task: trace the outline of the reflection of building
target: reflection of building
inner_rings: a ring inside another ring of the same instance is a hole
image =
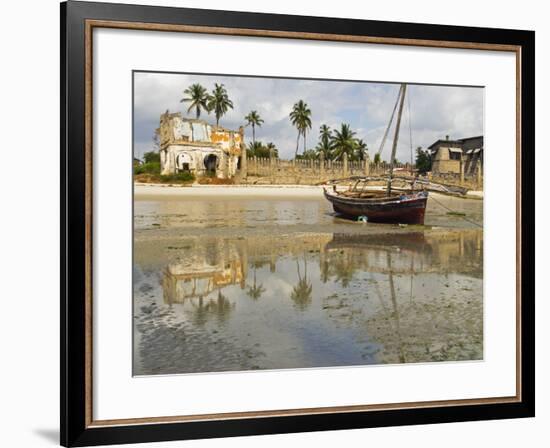
[[[203,269],[188,269],[187,266],[180,264],[171,264],[165,269],[163,280],[163,289],[165,302],[170,303],[178,303],[182,302],[187,298],[206,296],[216,289],[233,284],[242,284],[244,277],[244,273],[240,262],[237,260],[229,263],[224,266],[214,266]]]
[[[320,251],[332,237],[332,234],[319,234],[296,238],[268,238],[264,236],[250,237],[245,240],[238,239],[234,240],[221,238],[197,239],[192,239],[193,243],[183,252],[179,261],[168,265],[164,270],[162,284],[165,303],[181,303],[190,298],[206,297],[214,291],[222,289],[227,286],[239,284],[242,290],[247,286],[257,291],[263,287],[255,283],[246,284],[249,268],[256,269],[265,265],[269,267],[270,272],[275,272],[277,258],[282,254],[290,253],[301,256],[310,250]]]
[[[241,154],[244,147],[243,129],[242,127],[237,131],[228,130],[221,127],[212,126],[203,120],[182,118],[181,113],[171,113],[167,112],[161,115],[159,132],[160,142],[160,152],[161,174],[168,175],[187,171],[199,176],[210,174],[220,178],[234,177],[239,167]]]
[[[236,250],[221,250],[215,254],[213,262],[206,255],[191,257],[184,262],[173,263],[166,266],[163,276],[163,286],[164,302],[169,303],[182,303],[186,298],[205,297],[216,289],[229,285],[240,284],[244,288],[246,277],[246,261]]]
[[[429,146],[432,156],[432,172],[435,174],[460,174],[463,167],[465,176],[477,174],[477,168],[482,169],[483,157],[483,136],[479,136],[454,140],[449,140],[448,135],[445,140],[438,140]]]
[[[169,303],[181,303],[190,298],[207,297],[217,290],[232,285],[238,285],[243,289],[248,286],[253,292],[262,289],[261,281],[256,285],[256,278],[247,285],[248,270],[253,268],[255,277],[257,267],[269,266],[270,272],[276,272],[278,258],[291,254],[297,263],[298,286],[294,293],[302,291],[305,298],[309,286],[308,277],[308,257],[318,257],[321,281],[335,280],[347,285],[357,272],[406,274],[437,273],[461,273],[476,277],[482,275],[483,231],[474,229],[461,231],[421,232],[382,235],[376,234],[312,234],[280,239],[255,236],[240,240],[229,240],[221,238],[195,240],[194,244],[183,252],[180,261],[168,265],[163,272],[164,302]],[[388,265],[388,253],[392,258],[391,269]]]

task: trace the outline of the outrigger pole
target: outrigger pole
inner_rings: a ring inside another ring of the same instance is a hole
[[[389,176],[387,188],[387,195],[389,196],[391,193],[391,186],[393,175],[393,171],[396,152],[399,135],[401,119],[406,91],[406,84],[401,84],[400,91],[400,98],[398,115],[396,125],[395,131],[392,148],[389,171]]]

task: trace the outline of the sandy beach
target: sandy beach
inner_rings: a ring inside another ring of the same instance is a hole
[[[229,185],[225,186],[215,185],[192,185],[186,186],[167,184],[169,185],[157,184],[140,184],[136,183],[134,186],[134,195],[136,200],[151,199],[166,199],[186,197],[245,197],[249,198],[254,197],[272,198],[293,197],[309,198],[322,197],[322,186],[298,185],[274,185],[270,186],[240,185]]]
[[[215,185],[190,185],[186,186],[169,184],[148,184],[136,183],[134,186],[134,196],[136,200],[170,199],[172,198],[176,199],[182,197],[225,197],[234,196],[243,197],[284,198],[288,197],[297,198],[303,198],[307,197],[316,198],[323,198],[323,186],[307,185],[229,185],[225,186]],[[468,194],[468,199],[483,199],[483,191],[470,191]],[[445,200],[448,196],[436,193],[429,194],[440,200]],[[383,187],[370,187],[373,189],[380,189]]]

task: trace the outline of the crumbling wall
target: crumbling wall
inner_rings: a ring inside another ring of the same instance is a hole
[[[215,163],[211,162],[210,165],[215,166],[215,175],[220,178],[234,177],[238,169],[238,163],[244,147],[244,135],[242,126],[237,132],[219,127],[214,127],[203,120],[183,118],[181,113],[171,113],[167,112],[161,115],[159,131],[160,145],[161,174],[169,175],[188,170],[197,176],[207,175],[206,159],[212,161],[215,156]]]

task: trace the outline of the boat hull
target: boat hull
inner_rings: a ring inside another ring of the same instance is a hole
[[[424,224],[425,212],[428,196],[428,192],[422,192],[402,195],[385,201],[373,201],[342,197],[335,194],[328,194],[325,190],[325,197],[332,203],[335,213],[354,219],[364,216],[368,222],[381,223],[408,224]]]

